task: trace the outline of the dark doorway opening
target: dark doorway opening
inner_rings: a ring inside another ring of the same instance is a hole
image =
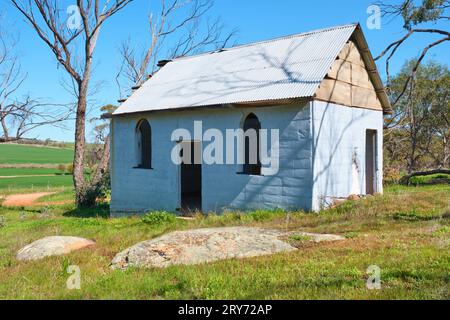
[[[202,159],[202,151],[200,142],[190,141],[185,142],[181,142],[182,146],[181,151],[181,156],[183,160],[181,164],[181,209],[184,214],[192,212],[201,211],[202,203],[202,167],[201,163]]]
[[[377,192],[376,180],[377,162],[377,130],[366,130],[366,149],[365,164],[366,186],[366,194],[373,194]]]

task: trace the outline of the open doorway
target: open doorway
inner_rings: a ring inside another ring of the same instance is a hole
[[[201,162],[202,158],[201,142],[191,141],[187,141],[182,143],[181,156],[183,160],[181,164],[181,207],[182,213],[188,213],[197,211],[201,211],[202,203],[202,166]],[[190,154],[190,156],[183,157],[185,153]]]
[[[366,187],[366,194],[373,194],[377,192],[377,183],[376,179],[377,163],[377,130],[366,130],[366,148],[365,165]]]

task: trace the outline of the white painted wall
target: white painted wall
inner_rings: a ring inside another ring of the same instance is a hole
[[[330,103],[314,101],[311,111],[312,116],[311,129],[313,140],[313,165],[314,169],[313,202],[312,206],[313,210],[318,210],[322,207],[330,204],[334,198],[345,198],[352,194],[365,194],[365,142],[367,129],[377,130],[377,184],[377,192],[382,192],[382,174],[383,126],[383,117],[382,112],[358,108],[351,108]]]
[[[257,115],[264,129],[280,129],[280,166],[278,174],[274,176],[252,176],[236,174],[242,170],[240,165],[202,165],[203,210],[220,212],[227,209],[281,208],[290,209],[304,208],[311,209],[312,181],[310,103],[294,105],[237,109],[226,108],[154,113],[145,116],[152,128],[153,157],[152,162],[153,170],[135,169],[136,155],[136,143],[135,127],[140,117],[131,116],[114,118],[112,126],[113,138],[111,150],[111,168],[112,190],[111,212],[115,214],[140,213],[150,210],[165,210],[174,211],[180,207],[180,180],[179,167],[172,163],[170,156],[175,143],[171,141],[172,130],[183,128],[193,131],[194,120],[203,120],[203,129],[216,128],[223,131],[240,127],[243,120],[251,111]]]
[[[166,210],[174,212],[180,205],[180,169],[171,160],[171,152],[176,143],[171,141],[171,133],[178,128],[184,128],[193,132],[194,121],[203,120],[203,131],[212,128],[222,130],[239,128],[247,115],[252,112],[257,115],[264,129],[280,129],[280,166],[278,174],[271,176],[252,176],[236,174],[241,171],[241,165],[202,165],[202,189],[203,211],[221,212],[228,209],[241,209],[272,208],[318,210],[323,206],[330,203],[332,198],[346,197],[358,190],[360,194],[365,194],[365,129],[373,129],[378,131],[378,192],[382,192],[382,133],[383,119],[382,112],[353,108],[315,101],[300,105],[248,108],[226,108],[149,113],[146,117],[152,128],[152,170],[138,169],[133,168],[136,164],[136,142],[135,126],[141,117],[133,116],[115,117],[112,123],[111,169],[112,189],[111,211],[113,215],[122,215],[146,212],[152,210]],[[209,143],[203,142],[203,149]]]

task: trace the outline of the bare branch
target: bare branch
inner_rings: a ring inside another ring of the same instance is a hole
[[[123,44],[120,53],[123,58],[124,63],[121,67],[121,71],[117,77],[118,81],[122,78],[132,86],[139,86],[147,79],[146,74],[155,70],[156,65],[160,53],[163,48],[168,52],[164,58],[174,58],[200,52],[207,48],[212,49],[224,48],[227,44],[235,35],[237,31],[232,31],[223,38],[222,34],[223,28],[219,18],[211,23],[205,18],[210,11],[214,4],[212,0],[187,0],[183,1],[177,0],[161,0],[161,10],[157,14],[153,13],[149,14],[149,36],[150,40],[146,49],[141,55],[136,54],[129,43]],[[171,48],[167,48],[166,44],[169,37],[176,44]],[[123,87],[119,84],[119,88]]]
[[[437,24],[441,20],[447,20],[448,16],[444,14],[450,7],[450,1],[441,1],[425,2],[427,1],[416,2],[412,0],[404,0],[399,3],[395,4],[380,1],[376,3],[381,9],[383,16],[390,16],[394,18],[401,17],[404,23],[403,28],[408,31],[404,36],[388,45],[375,59],[375,61],[387,56],[385,64],[388,90],[391,81],[390,70],[390,64],[391,60],[395,55],[399,48],[414,34],[443,35],[444,38],[439,39],[425,47],[423,49],[417,61],[417,65],[413,69],[411,74],[406,80],[403,91],[396,98],[393,103],[394,106],[401,99],[416,71],[429,50],[430,49],[444,42],[449,41],[450,37],[450,33],[446,28],[444,23],[440,28]],[[427,28],[421,28],[418,26],[432,22],[439,27]]]
[[[398,101],[402,98],[406,91],[411,80],[414,78],[417,71],[419,67],[426,55],[429,50],[430,49],[446,41],[450,41],[450,37],[445,37],[430,44],[424,48],[412,70],[410,75],[407,78],[404,85],[403,89],[400,93],[396,98],[392,104],[394,105],[398,103]]]
[[[83,203],[82,192],[85,186],[84,167],[86,115],[92,70],[93,56],[102,27],[106,21],[128,5],[134,0],[108,0],[102,1],[102,6],[100,0],[76,0],[82,25],[73,33],[60,18],[62,2],[58,1],[40,0],[10,0],[13,6],[17,9],[36,32],[38,36],[50,49],[57,60],[64,68],[76,84],[77,106],[76,110],[75,133],[74,180],[78,204]],[[77,54],[76,44],[83,48],[83,54]]]

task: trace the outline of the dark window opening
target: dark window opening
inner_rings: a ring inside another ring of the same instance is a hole
[[[138,168],[151,169],[152,167],[151,158],[152,160],[152,148],[151,143],[152,145],[151,127],[147,120],[141,120],[138,124],[137,128],[138,144],[138,155],[139,159]]]
[[[252,113],[248,115],[244,122],[243,128],[244,134],[244,157],[243,173],[251,175],[261,175],[260,149],[260,138],[259,134],[261,127],[261,125],[256,115]]]

